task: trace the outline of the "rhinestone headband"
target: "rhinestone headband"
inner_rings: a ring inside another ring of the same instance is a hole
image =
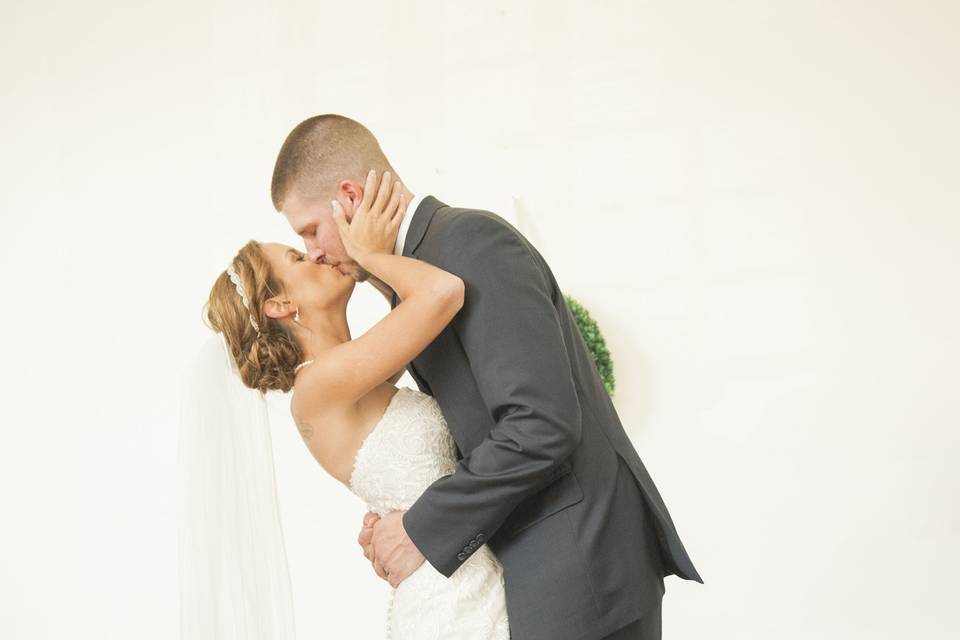
[[[250,322],[256,331],[258,336],[260,336],[260,330],[258,325],[250,312],[250,305],[241,283],[240,279],[232,264],[228,266],[226,271],[231,281],[235,286],[237,292],[240,296],[244,307],[247,309]]]

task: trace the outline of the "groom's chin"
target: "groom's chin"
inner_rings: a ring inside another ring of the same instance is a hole
[[[357,266],[350,269],[347,274],[348,275],[355,280],[356,283],[363,283],[367,281],[370,276],[369,272]]]

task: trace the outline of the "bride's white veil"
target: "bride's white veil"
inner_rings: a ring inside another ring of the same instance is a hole
[[[272,447],[266,403],[262,393],[244,386],[225,338],[218,332],[201,347],[193,366],[187,369],[182,390],[177,473],[180,608],[180,636],[182,640],[288,640],[296,638],[290,580],[277,499]]]

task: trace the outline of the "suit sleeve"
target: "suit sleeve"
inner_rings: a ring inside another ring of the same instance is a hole
[[[561,462],[578,446],[581,434],[581,413],[558,317],[553,301],[551,283],[534,254],[514,231],[497,220],[480,214],[467,214],[451,228],[443,257],[434,264],[460,276],[465,282],[465,305],[450,324],[465,352],[484,403],[496,424],[482,442],[460,460],[454,473],[435,481],[403,516],[404,527],[415,545],[439,572],[449,578],[476,548],[492,537],[507,517],[522,501],[547,485],[557,474]]]

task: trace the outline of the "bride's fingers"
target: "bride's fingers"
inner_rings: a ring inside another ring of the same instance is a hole
[[[373,201],[376,193],[377,182],[375,169],[370,169],[365,180],[364,191],[359,208],[369,207]]]
[[[342,209],[338,201],[335,200],[331,201],[332,213],[334,220],[342,237],[345,237],[349,229],[349,224],[346,220]]]
[[[396,181],[393,185],[391,199],[382,213],[390,220],[396,212],[400,199],[401,191],[400,186],[400,182]]]
[[[372,543],[373,531],[373,526],[371,525],[369,526],[364,526],[358,536],[358,543],[361,547],[365,549]]]
[[[385,204],[389,196],[390,190],[392,183],[390,171],[389,173],[388,171],[383,173],[376,198],[370,210],[377,212],[378,214],[382,212]]]
[[[408,203],[404,195],[401,193],[399,197],[399,204],[396,211],[390,221],[390,230],[400,225],[405,215],[407,209]]]

